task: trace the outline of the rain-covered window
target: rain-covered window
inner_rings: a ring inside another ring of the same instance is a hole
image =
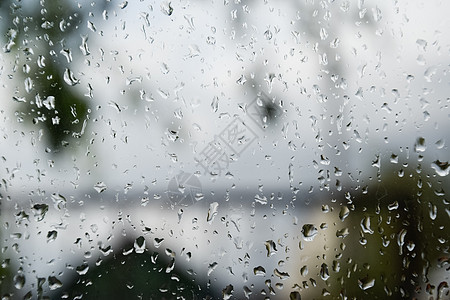
[[[69,0],[0,0],[0,264],[0,299],[449,299],[450,81],[450,4],[446,1],[305,0],[293,1],[255,0],[167,1]]]

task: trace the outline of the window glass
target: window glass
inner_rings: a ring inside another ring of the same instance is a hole
[[[448,299],[449,203],[449,111],[450,5],[444,1],[302,0],[144,1],[6,0],[0,2],[1,47],[0,56],[0,264],[0,294],[3,299],[193,299]]]

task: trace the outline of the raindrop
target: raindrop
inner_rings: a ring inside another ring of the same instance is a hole
[[[51,196],[51,198],[53,202],[55,209],[62,210],[60,209],[64,208],[67,201],[65,197],[60,194],[53,193]]]
[[[330,277],[328,268],[327,264],[323,263],[321,266],[320,273],[321,278],[325,281]]]
[[[25,97],[21,97],[13,96],[12,99],[17,102],[22,103],[26,103],[27,101]]]
[[[291,292],[289,296],[289,300],[301,300],[301,296],[299,292],[298,291],[295,291]]]
[[[265,242],[265,246],[267,251],[267,257],[269,257],[275,254],[276,254],[277,251],[275,242],[273,240],[269,240]]]
[[[49,276],[48,278],[48,282],[50,290],[55,290],[62,287],[63,285],[61,281],[54,276]]]
[[[344,221],[348,216],[350,212],[349,208],[347,206],[343,206],[342,208],[341,206],[341,209],[339,213],[339,217],[341,221]]]
[[[218,265],[218,263],[216,262],[214,262],[208,265],[208,267],[207,276],[211,276],[210,275],[215,269]]]
[[[29,93],[32,91],[33,87],[33,82],[30,77],[27,77],[24,82],[26,92]]]
[[[145,250],[145,238],[142,236],[141,236],[137,238],[134,243],[134,247],[135,253],[140,254],[144,252]]]
[[[32,208],[34,215],[37,219],[37,221],[40,221],[44,219],[45,215],[48,211],[48,205],[44,204],[35,204]]]
[[[318,229],[312,224],[304,224],[301,231],[302,233],[303,239],[306,241],[313,241],[315,237],[318,233]]]
[[[254,275],[259,276],[265,276],[266,272],[264,268],[265,267],[259,266],[257,267],[256,267],[253,269]]]
[[[94,185],[94,189],[99,193],[100,193],[104,192],[107,188],[106,184],[103,182],[98,182],[96,183],[98,184]]]
[[[87,23],[88,30],[89,28],[92,32],[96,32],[97,29],[96,28],[94,24],[92,24],[94,23],[88,20]]]
[[[121,9],[125,9],[128,5],[128,1],[125,1],[121,3],[120,2],[119,6]]]
[[[227,300],[231,298],[232,296],[233,290],[233,286],[231,284],[226,287],[226,288],[222,290],[222,295],[224,300]]]
[[[429,203],[428,202],[429,210],[429,216],[431,220],[435,220],[437,216],[437,206],[433,204]]]
[[[366,290],[373,287],[375,284],[375,279],[369,279],[368,277],[364,277],[366,278],[358,279],[358,283],[359,287],[363,290]]]
[[[39,55],[37,60],[37,64],[39,68],[44,68],[46,66],[45,61],[45,57],[41,55]],[[63,52],[63,50],[60,51]]]
[[[76,272],[80,275],[84,275],[88,272],[89,268],[90,267],[86,264],[82,264],[82,265],[76,267]]]
[[[405,237],[407,233],[407,231],[406,229],[402,229],[399,233],[397,239],[397,243],[399,247],[399,255],[402,255],[403,253],[403,246],[405,241]]]
[[[53,230],[51,232],[50,230],[47,234],[47,243],[54,241],[57,237],[57,231]]]
[[[73,73],[70,69],[66,68],[64,74],[64,80],[68,85],[73,86],[79,83],[79,80],[75,78]]]
[[[431,165],[431,167],[435,170],[438,175],[443,177],[448,175],[450,171],[448,160],[447,162],[436,160]]]
[[[113,250],[111,246],[105,246],[107,247],[99,246],[99,249],[101,253],[105,256],[108,256],[111,252],[112,254]]]
[[[449,287],[447,282],[445,281],[443,281],[438,285],[437,294],[438,299],[445,299],[443,298],[444,297],[440,298],[442,294],[443,297],[444,295],[444,289],[448,289]],[[448,290],[447,292],[447,297],[448,295]]]
[[[339,238],[344,238],[349,235],[349,230],[348,228],[344,228],[336,231],[336,236]]]
[[[361,227],[363,232],[365,233],[372,234],[374,233],[372,229],[370,228],[371,224],[370,222],[370,218],[369,216],[365,216],[361,221]]]
[[[271,40],[273,36],[272,31],[269,29],[268,29],[264,32],[264,36],[267,40]]]
[[[159,248],[164,240],[164,238],[154,238],[154,242],[153,243],[155,248]]]
[[[441,149],[444,148],[445,144],[445,141],[442,139],[438,140],[435,144],[437,149]]]
[[[168,273],[172,272],[175,266],[175,260],[174,258],[172,259],[171,260],[167,266],[165,272]]]
[[[15,274],[13,281],[14,279],[14,286],[18,289],[22,289],[24,287],[25,283],[25,276],[21,274],[17,274],[16,276]]]
[[[217,42],[216,41],[215,37],[211,36],[208,36],[206,40],[207,44],[212,45],[213,45]]]
[[[87,43],[88,39],[88,35],[82,35],[81,38],[82,39],[81,44],[79,47],[81,51],[84,56],[90,55],[89,47],[88,47]]]
[[[326,29],[322,27],[321,29],[320,27],[320,36],[321,40],[326,40],[328,37],[328,33]]]
[[[285,272],[282,272],[277,269],[274,269],[274,274],[282,280],[286,280],[286,279],[290,278],[290,277],[289,273]]]
[[[243,287],[244,295],[247,299],[249,299],[252,293],[252,291],[249,287],[245,286]]]
[[[171,2],[163,1],[165,2],[161,3],[161,11],[165,14],[169,16],[171,16],[173,12],[173,9],[171,5]]]
[[[236,83],[240,85],[244,85],[247,81],[246,77],[244,76],[246,75],[241,74],[240,79],[239,77],[236,81]]]
[[[396,164],[398,163],[398,155],[392,154],[390,158],[390,162]]]
[[[398,209],[399,205],[398,201],[394,201],[393,203],[388,204],[388,210],[390,211]]]
[[[308,273],[308,268],[306,265],[304,266],[300,269],[300,273],[302,276],[306,276]]]
[[[256,194],[254,198],[254,200],[258,203],[263,204],[261,205],[265,205],[269,202],[268,201],[267,197],[263,195],[261,196],[257,194]]]
[[[218,213],[218,208],[219,204],[218,202],[214,202],[210,204],[208,211],[207,218],[207,222],[211,225],[215,217]]]
[[[215,95],[211,103],[211,108],[213,112],[217,112],[219,107],[219,98],[216,96]]]
[[[418,137],[414,146],[414,151],[417,152],[424,152],[426,149],[425,139],[423,137]]]

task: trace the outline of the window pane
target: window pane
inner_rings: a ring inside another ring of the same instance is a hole
[[[442,1],[410,2],[348,1],[141,1],[9,1],[0,2],[1,32],[0,83],[3,99],[0,103],[0,194],[1,206],[0,223],[0,293],[3,299],[180,298],[245,299],[320,299],[448,298],[449,204],[446,192],[449,188],[449,99],[448,92],[449,22],[446,14],[450,6]]]

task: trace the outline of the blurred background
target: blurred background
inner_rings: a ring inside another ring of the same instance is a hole
[[[449,203],[449,110],[450,22],[447,16],[450,4],[444,1],[296,1],[245,0],[205,1],[50,1],[0,0],[1,51],[0,56],[0,133],[0,223],[0,290],[2,299],[323,299],[448,299]]]

